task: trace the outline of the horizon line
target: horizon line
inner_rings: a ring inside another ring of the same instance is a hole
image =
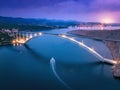
[[[68,19],[64,20],[66,19],[61,19],[49,18],[42,18],[34,17],[30,17],[26,18],[28,17],[23,17],[11,16],[4,16],[0,15],[0,17],[10,18],[14,18],[18,19],[16,18],[27,19],[37,19],[35,20],[43,19],[50,20],[63,21],[70,21],[82,23],[99,23],[104,24],[102,23],[97,21],[84,21],[76,20]],[[103,23],[105,24],[120,24],[120,23],[116,22],[117,23]]]

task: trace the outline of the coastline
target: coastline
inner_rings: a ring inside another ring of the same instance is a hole
[[[96,30],[73,30],[66,33],[71,34],[72,34],[76,35],[90,38],[103,41],[105,40],[106,41],[115,41],[120,42],[120,36],[119,38],[120,32],[120,30],[114,30],[116,31],[112,30],[98,30],[100,31]]]
[[[0,29],[0,46],[9,45],[13,44],[11,42],[14,37],[15,36],[10,36],[8,32],[2,31]]]
[[[120,35],[120,30],[118,31],[117,32],[118,36],[117,34],[116,36],[116,29],[114,32],[113,30],[109,31],[103,30],[105,31],[100,31],[96,30],[98,31],[83,30],[73,30],[75,31],[70,31],[66,33],[77,35],[79,38],[81,36],[85,38],[90,38],[97,41],[102,41],[108,49],[110,51],[110,55],[111,55],[113,60],[120,60],[119,50],[120,46],[120,37],[118,35]],[[111,37],[107,37],[110,35],[111,35]]]
[[[13,44],[9,42],[7,43],[0,43],[0,46],[11,45]]]

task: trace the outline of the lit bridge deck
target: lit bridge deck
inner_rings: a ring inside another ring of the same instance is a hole
[[[36,33],[32,32],[24,32],[17,35],[20,35],[15,38],[17,39],[14,39],[12,43],[14,44],[12,45],[19,44],[25,44],[29,41],[36,37],[41,36],[45,34],[46,36],[46,34],[51,35],[55,35],[69,40],[73,42],[74,42],[79,45],[83,48],[85,49],[99,59],[100,61],[105,62],[111,64],[116,64],[117,62],[117,61],[105,58],[98,53],[93,49],[90,47],[89,47],[82,42],[75,40],[75,39],[64,34],[57,34],[45,33],[37,32],[39,33],[34,32]]]

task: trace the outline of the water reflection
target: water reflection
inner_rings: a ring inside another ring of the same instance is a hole
[[[113,90],[120,89],[119,82],[116,81],[112,76],[110,66],[105,64],[101,64],[97,58],[96,58],[78,45],[68,40],[54,36],[50,35],[46,35],[39,38],[35,38],[28,43],[27,42],[28,47],[26,46],[17,46],[13,47],[13,46],[6,48],[6,46],[0,48],[1,50],[0,55],[1,79],[0,84],[1,82],[1,86],[9,88],[9,85],[13,89],[16,85],[16,89],[21,88],[25,89],[30,89],[30,88],[34,89],[49,90],[49,89],[54,90],[66,90],[66,88],[61,88],[63,84],[61,86],[61,83],[57,80],[50,67],[50,66],[49,62],[50,58],[46,56],[55,56],[56,60],[54,64],[54,60],[53,63],[51,60],[52,69],[56,71],[60,78],[64,80],[67,84],[75,90],[94,90],[103,90],[106,88],[109,90]],[[92,47],[93,44],[90,43],[94,43],[94,49],[97,50],[97,47],[99,50],[104,47],[105,48],[106,48],[104,43],[102,42],[98,42],[91,39],[87,39],[83,38],[78,38],[82,40],[79,41],[81,42],[88,45],[86,46]],[[16,54],[17,52],[11,48],[17,49],[22,51],[22,55],[20,54]],[[10,71],[9,76],[6,72],[7,72]],[[101,50],[101,53],[105,52]],[[35,61],[39,59],[39,62]],[[56,69],[54,66],[56,63]],[[2,69],[6,67],[6,70]],[[97,46],[101,46],[101,48],[100,48]],[[11,67],[15,66],[14,67],[14,68]],[[10,83],[6,83],[8,82],[10,82]],[[22,81],[20,82],[17,81]]]
[[[38,53],[28,45],[26,44],[24,44],[24,46],[28,53],[30,53],[33,57],[34,55],[34,59],[35,58],[38,60],[42,60],[44,63],[47,59],[49,59],[43,56],[39,53]]]

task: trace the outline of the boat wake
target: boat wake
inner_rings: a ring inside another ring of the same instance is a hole
[[[73,89],[69,86],[60,78],[55,69],[55,59],[53,58],[50,59],[50,64],[53,72],[55,76],[67,89],[71,90]]]

